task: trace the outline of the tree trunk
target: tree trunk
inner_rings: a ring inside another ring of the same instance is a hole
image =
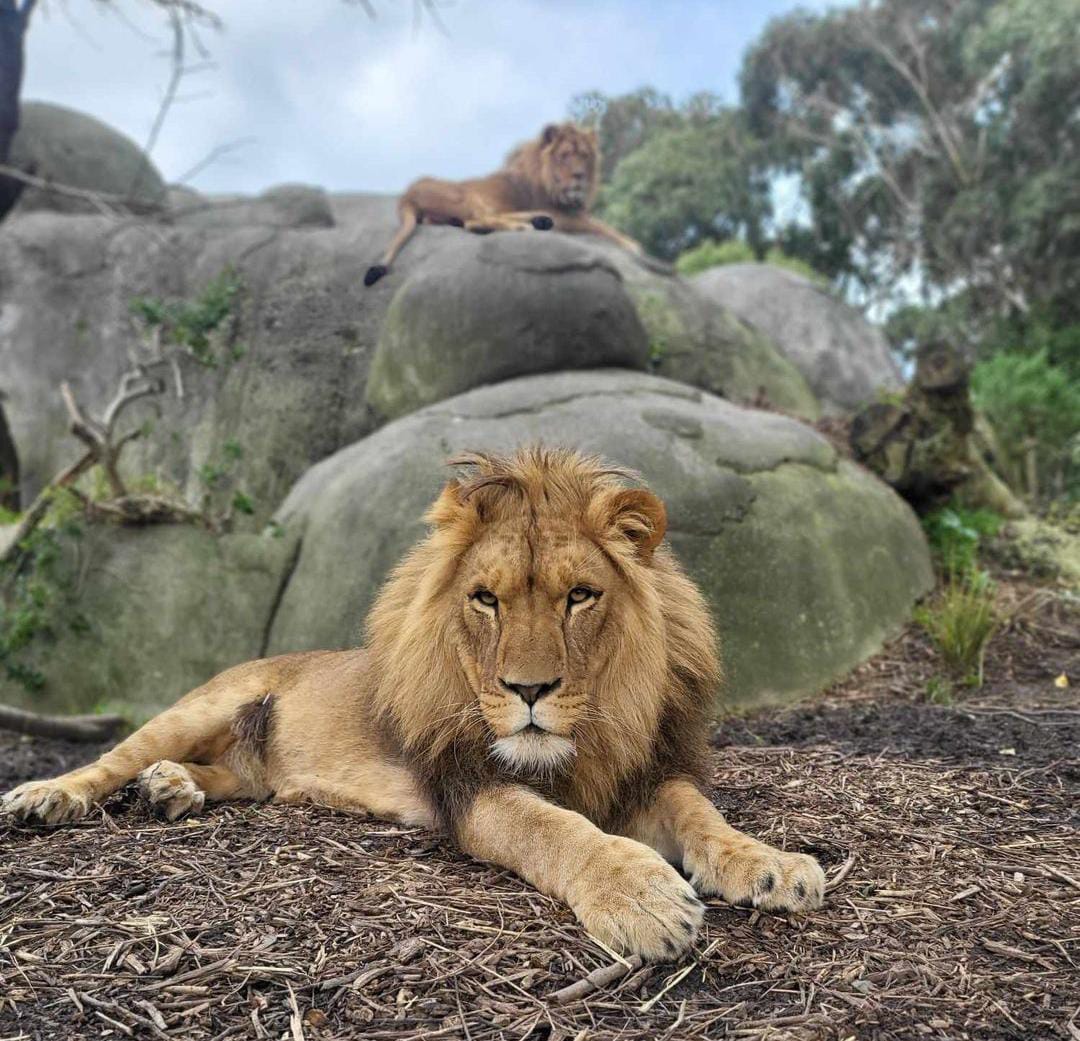
[[[1026,516],[1026,509],[997,475],[984,456],[977,430],[977,417],[970,401],[968,366],[957,351],[944,344],[929,344],[919,349],[915,376],[901,404],[872,404],[856,415],[853,421],[850,438],[854,456],[890,484],[922,513],[954,497],[966,505],[988,507],[1009,517]]]
[[[0,163],[7,164],[10,158],[12,142],[18,129],[21,88],[23,77],[25,32],[36,0],[0,0]],[[0,177],[0,220],[14,206],[23,188],[22,182],[8,177]]]

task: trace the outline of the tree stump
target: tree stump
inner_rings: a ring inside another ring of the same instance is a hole
[[[1010,517],[1026,516],[1027,511],[993,469],[993,439],[980,433],[981,424],[970,399],[970,367],[957,349],[937,341],[918,349],[915,375],[901,403],[874,403],[855,415],[849,437],[855,458],[876,473],[922,513],[953,498],[973,507],[984,506]]]

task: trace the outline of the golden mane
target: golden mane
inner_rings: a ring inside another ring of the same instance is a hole
[[[584,129],[571,122],[546,126],[539,137],[531,139],[515,147],[507,156],[503,169],[513,177],[525,183],[532,192],[535,207],[588,211],[592,207],[599,188],[600,154],[597,133],[591,129]],[[569,205],[565,202],[553,168],[553,159],[559,147],[567,144],[586,160],[589,175],[585,195],[580,203]]]
[[[617,739],[613,741],[611,725],[585,726],[577,736],[578,753],[560,796],[596,820],[630,813],[646,791],[650,777],[676,767],[692,777],[699,774],[708,715],[720,676],[715,633],[703,598],[665,546],[641,552],[652,522],[645,502],[659,503],[649,492],[624,487],[634,474],[577,452],[530,447],[506,458],[476,453],[450,461],[471,471],[465,479],[450,481],[425,517],[433,528],[389,577],[367,618],[367,643],[377,684],[372,708],[417,773],[431,775],[431,795],[447,819],[494,771],[482,722],[476,710],[475,678],[468,675],[454,644],[453,619],[460,606],[447,596],[462,557],[489,523],[515,524],[528,538],[543,539],[550,517],[574,517],[580,529],[616,567],[631,591],[632,610],[622,614],[616,652],[597,671],[592,697],[609,720],[611,706],[618,705]]]

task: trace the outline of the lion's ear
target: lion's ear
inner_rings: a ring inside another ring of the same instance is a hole
[[[608,522],[613,529],[633,544],[639,557],[646,562],[650,560],[654,551],[665,535],[667,522],[665,505],[657,496],[645,489],[626,489],[615,493],[608,505]]]
[[[460,481],[455,478],[450,480],[444,487],[438,497],[428,510],[425,516],[427,522],[437,527],[445,527],[457,521],[461,517],[463,505],[461,494],[462,486]]]
[[[548,124],[543,129],[541,133],[541,141],[544,146],[549,145],[557,138],[560,129],[557,124]]]

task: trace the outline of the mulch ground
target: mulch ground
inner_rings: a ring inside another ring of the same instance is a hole
[[[727,719],[717,730],[715,800],[732,822],[780,846],[816,853],[832,882],[824,909],[799,919],[712,904],[694,955],[677,965],[622,967],[583,934],[568,911],[511,876],[449,851],[429,833],[312,809],[231,804],[174,826],[157,823],[127,793],[82,824],[50,830],[0,825],[0,1038],[309,1038],[619,1039],[750,1038],[772,1039],[1080,1039],[1080,627],[1074,610],[1034,589],[1009,588],[1015,611],[988,655],[986,687],[942,706],[925,702],[926,682],[937,666],[925,640],[912,630],[826,695],[792,708]],[[0,788],[81,762],[93,753],[87,747],[0,737]],[[1060,690],[1052,680],[1065,671],[1072,685]]]

